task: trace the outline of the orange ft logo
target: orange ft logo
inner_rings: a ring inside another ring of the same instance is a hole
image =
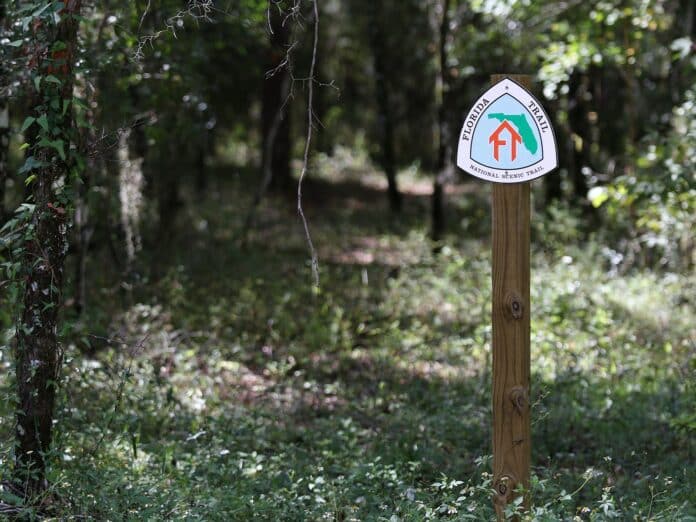
[[[522,142],[522,138],[515,128],[510,124],[508,120],[504,120],[490,136],[488,141],[493,145],[493,154],[496,161],[500,161],[500,148],[508,143],[506,140],[501,137],[506,130],[510,139],[510,160],[513,161],[517,158],[517,145]]]

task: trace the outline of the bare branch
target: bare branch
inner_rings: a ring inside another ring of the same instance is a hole
[[[211,14],[215,11],[214,0],[189,0],[186,8],[181,10],[166,20],[163,28],[151,34],[143,36],[138,38],[138,43],[133,54],[134,61],[139,62],[144,58],[144,48],[148,45],[152,47],[155,41],[160,38],[163,34],[170,33],[175,39],[177,36],[177,30],[184,26],[184,22],[188,17],[196,22],[205,21],[211,21]],[[149,1],[139,23],[141,27],[150,7]]]
[[[287,48],[284,59],[275,67],[266,73],[266,79],[271,77],[283,70],[287,70],[290,79],[289,86],[284,88],[287,92],[285,101],[278,111],[272,124],[266,146],[266,156],[269,156],[274,144],[279,125],[283,118],[288,101],[294,97],[295,82],[301,82],[307,85],[308,92],[307,105],[307,130],[303,158],[303,162],[297,189],[297,211],[300,217],[311,258],[311,266],[314,285],[319,286],[319,265],[317,252],[314,246],[302,202],[303,195],[302,191],[303,183],[308,169],[309,157],[315,122],[324,127],[314,111],[314,90],[315,86],[332,88],[338,90],[334,82],[324,83],[317,80],[316,73],[319,33],[319,19],[318,0],[311,0],[313,5],[313,35],[312,58],[309,72],[306,77],[298,78],[293,73],[293,58],[292,53],[299,44],[298,40],[293,38],[291,43]],[[271,9],[277,6],[280,12],[283,27],[290,19],[299,30],[303,30],[302,0],[294,0],[293,5],[286,11],[282,11],[274,0],[268,0],[268,7],[266,11],[268,20],[269,34],[273,34],[271,19]],[[263,164],[263,178],[245,221],[243,234],[246,235],[253,223],[254,213],[271,182],[273,173],[270,164]]]
[[[297,210],[302,222],[304,228],[305,236],[311,257],[311,267],[315,286],[319,286],[319,271],[318,256],[311,237],[307,220],[302,205],[302,185],[307,171],[309,159],[309,154],[313,132],[313,112],[314,80],[317,57],[319,30],[319,21],[318,0],[313,0],[314,22],[314,36],[311,65],[310,66],[308,88],[307,117],[307,132],[304,152],[302,169],[298,183],[297,196]]]

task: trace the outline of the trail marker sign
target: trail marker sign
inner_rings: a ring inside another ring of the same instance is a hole
[[[457,161],[459,167],[478,178],[492,182],[492,355],[492,430],[494,506],[499,520],[505,520],[505,509],[517,496],[520,487],[527,492],[530,484],[531,438],[530,385],[530,181],[548,173],[559,165],[555,136],[548,117],[540,103],[527,89],[532,82],[529,76],[493,75],[491,79],[491,87],[478,98],[464,120],[459,143]],[[523,506],[528,507],[529,497],[525,496]]]
[[[558,156],[555,136],[548,116],[537,99],[524,87],[509,77],[494,84],[476,100],[466,117],[461,131],[456,164],[467,173],[484,180],[500,183],[515,183],[533,180],[546,174],[558,167]]]

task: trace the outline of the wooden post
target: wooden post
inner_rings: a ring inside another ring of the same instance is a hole
[[[530,409],[529,400],[530,382],[530,182],[512,184],[494,183],[492,187],[492,289],[493,425],[493,470],[494,502],[499,521],[503,520],[505,505],[512,501],[517,487],[521,484],[526,490],[529,486],[531,446]],[[529,90],[531,82],[530,77],[522,75],[494,75],[490,78],[493,85],[507,76]]]

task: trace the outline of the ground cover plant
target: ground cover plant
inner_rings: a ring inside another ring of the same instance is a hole
[[[493,517],[490,499],[490,257],[486,223],[468,227],[437,255],[433,255],[423,229],[413,225],[424,204],[414,195],[409,215],[396,223],[383,222],[363,208],[325,206],[316,222],[317,245],[322,245],[322,285],[318,291],[308,284],[302,236],[287,215],[271,206],[261,215],[268,225],[241,250],[235,246],[233,205],[222,205],[222,212],[187,215],[178,234],[194,250],[172,245],[161,257],[165,275],[155,283],[145,283],[119,298],[105,284],[90,300],[102,299],[101,334],[67,334],[74,341],[67,347],[50,494],[58,499],[56,519],[85,517],[108,520],[481,520]],[[594,241],[568,246],[549,234],[533,241],[533,478],[531,519],[540,520],[687,520],[695,516],[691,485],[694,479],[693,400],[690,378],[693,367],[693,276],[635,270],[617,278],[609,258]],[[459,199],[463,216],[486,200],[479,185]],[[318,185],[309,189],[320,200],[344,198],[343,186]],[[12,420],[3,414],[4,461],[9,460]],[[229,181],[240,173],[219,178],[229,201],[244,199]],[[12,364],[3,351],[3,365]]]

